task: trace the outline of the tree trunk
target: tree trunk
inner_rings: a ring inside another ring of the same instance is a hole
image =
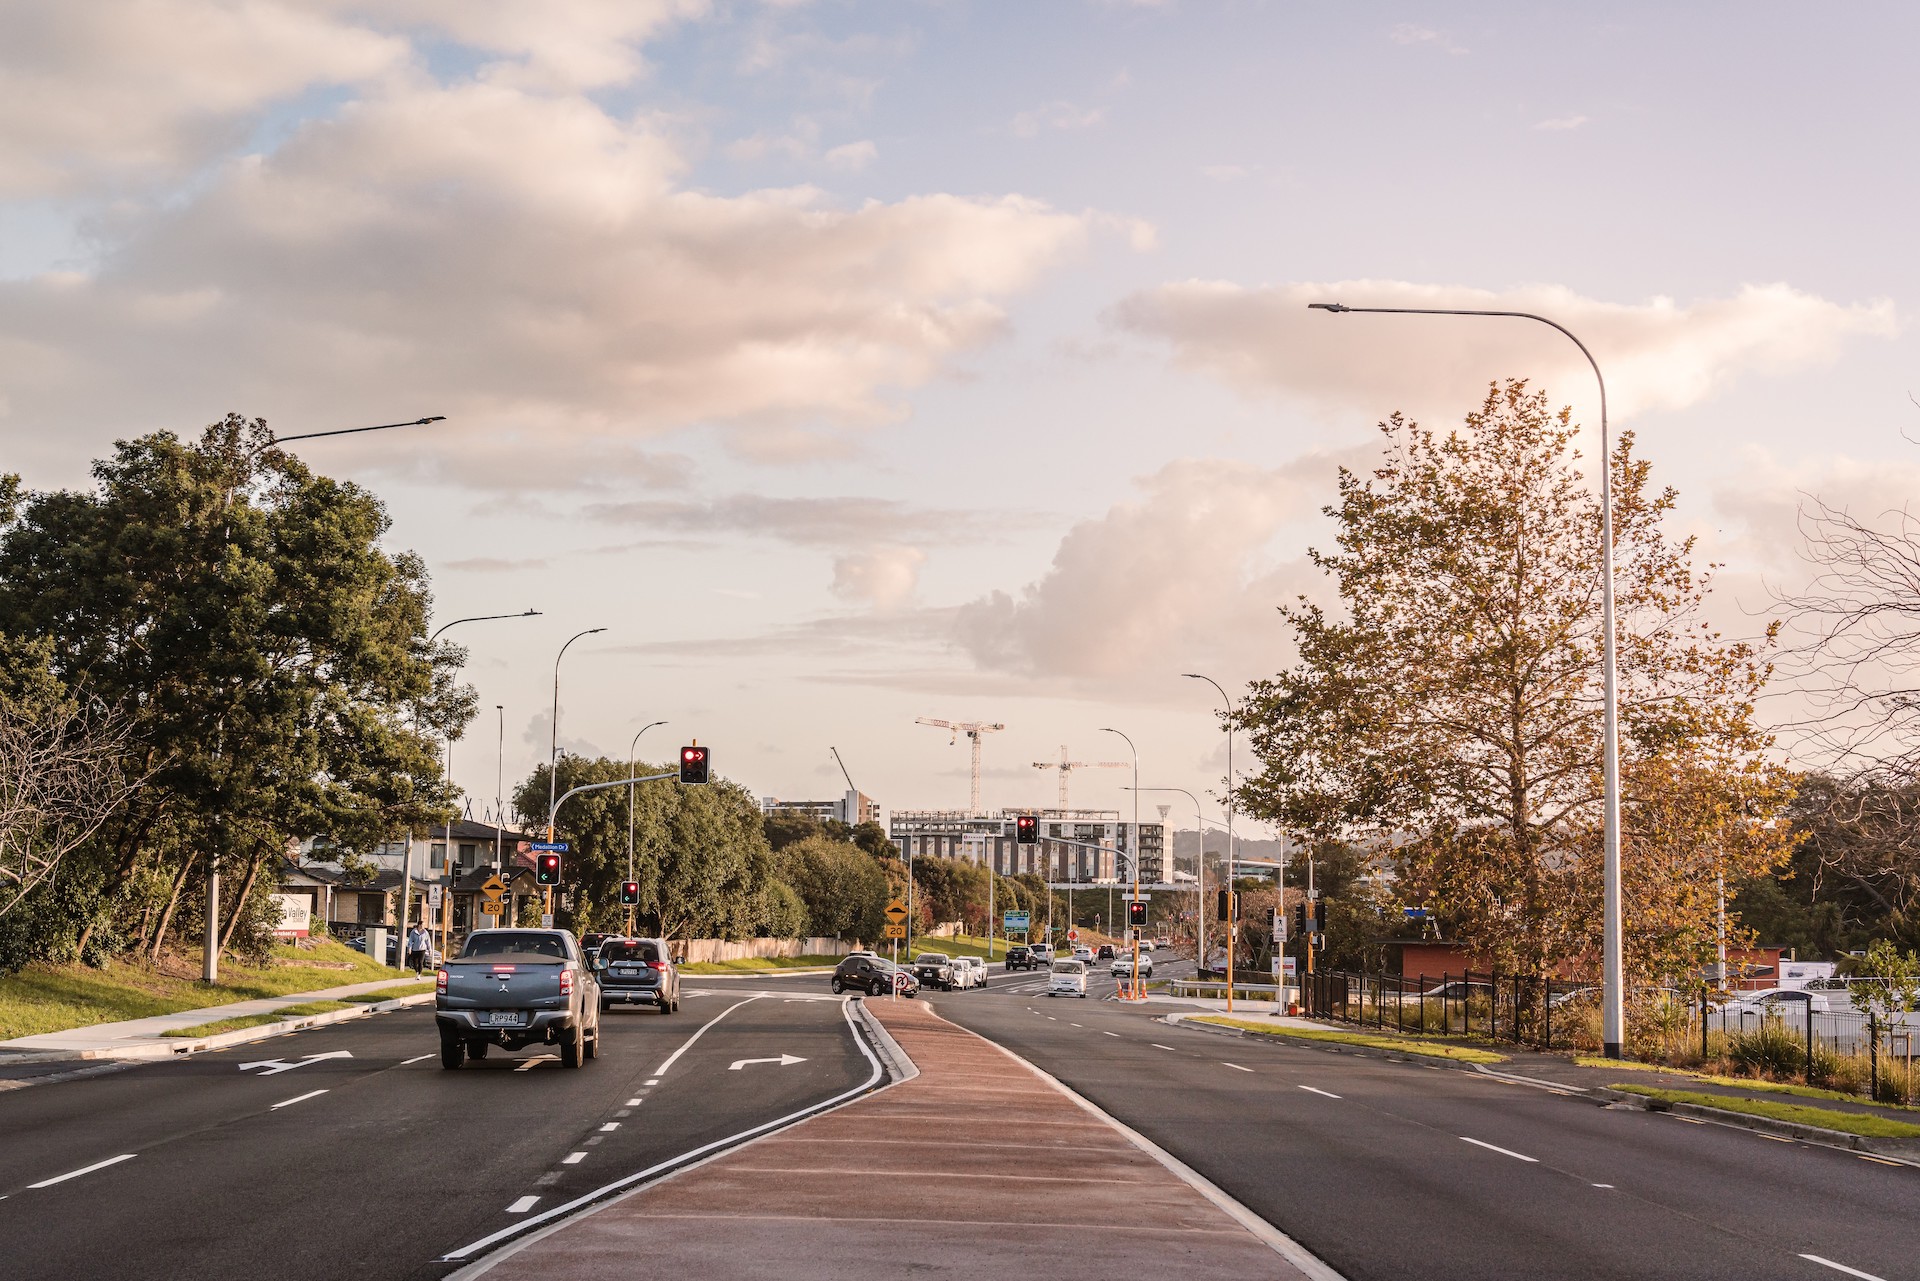
[[[220,948],[224,952],[229,944],[240,919],[265,857],[257,854],[249,862],[246,876],[237,893],[232,896],[232,907],[221,935]]]
[[[173,915],[183,891],[185,881],[196,860],[190,856],[184,856],[182,860],[179,873],[175,880],[169,899],[156,928],[149,952],[150,961],[156,966],[159,962],[161,949]]]

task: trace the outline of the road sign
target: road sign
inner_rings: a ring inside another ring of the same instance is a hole
[[[1003,913],[1003,930],[1010,932],[1015,931],[1025,932],[1030,929],[1030,913],[1024,910],[1016,911],[1009,910]]]
[[[549,852],[566,853],[570,852],[569,844],[563,841],[559,842],[537,842],[530,842],[530,849],[536,852]]]
[[[897,925],[903,924],[908,916],[908,909],[903,901],[897,898],[890,902],[885,910],[885,915],[890,923]]]
[[[884,927],[884,937],[891,939],[904,939],[906,935],[906,928],[904,924],[889,924]]]
[[[506,886],[499,873],[496,871],[491,873],[482,884],[481,889],[484,894],[496,897],[504,893]]]
[[[427,900],[428,910],[436,914],[440,911],[443,887],[437,884],[428,887]]]
[[[500,897],[482,897],[480,911],[485,915],[495,917],[501,917],[505,915],[505,903]]]
[[[1080,936],[1077,928],[1071,928],[1067,930],[1066,936],[1069,942],[1078,942]]]
[[[1138,901],[1148,901],[1151,897],[1151,892],[1143,890],[1136,894],[1130,890],[1122,892],[1122,899],[1127,902]]]

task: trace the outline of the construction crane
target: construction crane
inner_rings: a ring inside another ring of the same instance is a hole
[[[1035,768],[1043,770],[1057,769],[1059,773],[1059,809],[1064,810],[1069,809],[1069,776],[1073,770],[1083,768],[1131,768],[1130,763],[1120,762],[1087,762],[1070,760],[1067,746],[1063,744],[1061,748],[1061,758],[1058,763],[1038,761],[1032,762]]]
[[[916,719],[916,723],[950,730],[950,744],[957,743],[958,737],[963,733],[969,738],[971,747],[971,786],[970,813],[981,813],[980,785],[982,752],[981,741],[983,734],[1005,730],[1005,725],[1000,723],[958,722],[922,717]]]

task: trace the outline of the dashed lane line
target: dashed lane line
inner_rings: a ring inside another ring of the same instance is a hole
[[[588,1153],[584,1151],[577,1151],[571,1153],[560,1162],[565,1165],[577,1164],[582,1161],[587,1157]]]
[[[276,1110],[311,1099],[328,1092],[328,1089],[318,1089],[283,1101],[270,1106],[270,1110]]]
[[[1329,1098],[1334,1099],[1340,1099],[1342,1096],[1308,1085],[1299,1085],[1297,1088]]]
[[[1479,1147],[1514,1158],[1527,1163],[1538,1163],[1538,1159],[1476,1139],[1466,1136],[1458,1136],[1464,1141]]]
[[[614,1121],[603,1124],[599,1129],[603,1133],[613,1132],[620,1128],[620,1122]]]
[[[1174,1047],[1168,1046],[1158,1043],[1150,1043],[1153,1047],[1174,1052],[1178,1052]]]
[[[553,1055],[541,1054],[527,1060],[514,1067],[514,1071],[521,1072],[529,1071],[542,1063],[557,1061],[557,1056]]]
[[[399,1066],[408,1066],[435,1058],[436,1054],[426,1054],[403,1061]]]
[[[1252,1073],[1252,1069],[1228,1062],[1222,1061],[1224,1066],[1245,1072]]]
[[[1884,1281],[1884,1279],[1870,1273],[1809,1253],[1801,1253],[1799,1257],[1850,1276],[1868,1281]]]
[[[27,1186],[31,1190],[46,1188],[108,1167],[134,1158],[138,1154],[123,1154]]]
[[[1108,1031],[1103,1030],[1103,1034],[1112,1037],[1119,1037],[1119,1034]]]
[[[513,1214],[522,1214],[531,1210],[541,1199],[538,1195],[524,1195],[507,1207],[506,1213]]]

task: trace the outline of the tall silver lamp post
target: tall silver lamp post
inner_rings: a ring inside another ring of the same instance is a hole
[[[636,767],[635,763],[638,741],[649,729],[667,724],[666,720],[656,720],[640,727],[630,742],[629,780],[627,788],[627,803],[629,822],[626,880],[634,880],[635,844],[635,799],[633,778]],[[632,934],[635,924],[633,918],[637,913],[637,906],[629,912],[628,933]]]
[[[1604,715],[1603,746],[1604,919],[1603,924],[1603,1047],[1606,1057],[1622,1058],[1624,1035],[1624,977],[1623,970],[1617,667],[1614,574],[1614,536],[1610,478],[1611,458],[1605,381],[1599,366],[1585,344],[1563,325],[1539,314],[1501,310],[1353,307],[1337,303],[1311,303],[1308,308],[1336,313],[1489,317],[1526,319],[1551,327],[1573,342],[1592,368],[1599,388],[1602,522],[1601,543]]]
[[[1196,812],[1196,834],[1200,841],[1197,864],[1196,959],[1197,966],[1204,964],[1204,927],[1205,905],[1204,882],[1204,822],[1199,800],[1192,792],[1182,788],[1164,787],[1147,787],[1127,790],[1141,792],[1169,792],[1182,794],[1194,803]],[[1169,843],[1169,862],[1171,866],[1171,843]]]
[[[1141,840],[1139,818],[1138,751],[1129,735],[1115,728],[1102,727],[1100,731],[1113,733],[1127,741],[1132,757],[1134,805],[1134,820],[1129,852],[1132,873],[1133,901],[1140,902],[1140,850]],[[1139,934],[1133,928],[1129,918],[1129,932],[1132,936],[1132,971],[1129,977],[1129,985],[1137,996],[1144,991],[1139,978]]]
[[[549,780],[550,784],[550,817],[556,807],[557,759],[557,730],[559,710],[559,677],[561,661],[568,648],[576,641],[585,636],[605,632],[606,627],[598,627],[578,632],[567,640],[557,653],[554,668],[552,716],[550,726]],[[546,842],[552,842],[554,835],[551,820],[546,830]]]

